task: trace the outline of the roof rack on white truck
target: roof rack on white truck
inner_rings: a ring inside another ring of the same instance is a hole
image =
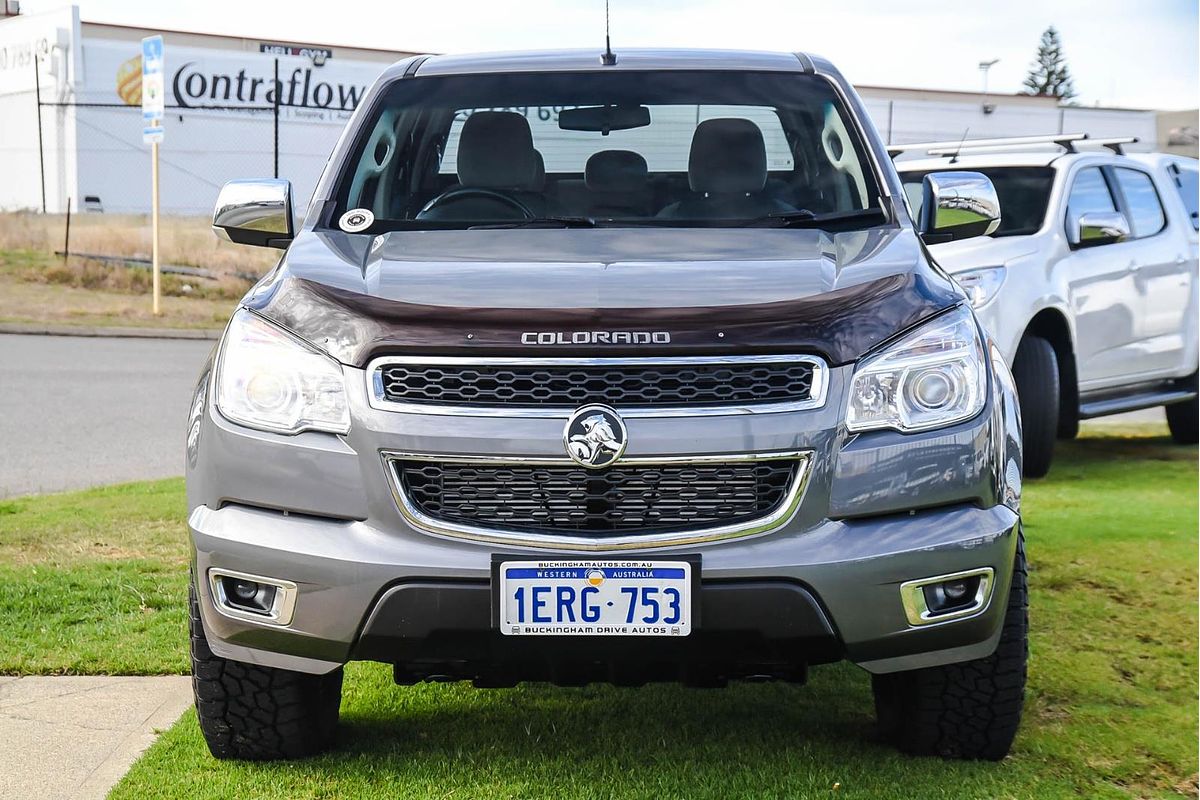
[[[1005,150],[1023,147],[1051,144],[1061,147],[1068,153],[1076,153],[1078,145],[1103,146],[1120,155],[1124,155],[1124,145],[1138,143],[1139,137],[1092,138],[1086,133],[1038,135],[953,141],[923,142],[888,145],[887,150],[890,157],[894,159],[904,153],[923,151],[932,156],[955,156],[965,151],[992,150]]]

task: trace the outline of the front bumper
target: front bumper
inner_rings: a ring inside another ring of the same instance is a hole
[[[776,535],[702,551],[702,620],[695,643],[685,640],[663,650],[658,661],[685,663],[711,660],[736,673],[794,660],[796,666],[847,658],[874,672],[887,672],[983,657],[991,653],[1001,628],[1020,521],[1009,508],[957,506],[878,518],[832,521],[794,535]],[[399,541],[361,521],[336,521],[228,505],[219,511],[199,506],[189,517],[197,576],[207,575],[209,568],[226,568],[295,582],[298,591],[290,625],[277,626],[230,618],[217,610],[207,580],[199,581],[202,620],[214,652],[231,659],[318,673],[360,657],[397,663],[414,675],[466,675],[486,663],[504,663],[509,671],[524,663],[542,662],[546,639],[513,641],[491,630],[490,592],[491,550],[435,538]],[[995,588],[987,605],[972,617],[915,628],[906,620],[899,588],[905,581],[981,567],[995,569]],[[576,639],[571,650],[576,660],[612,661],[620,668],[622,643],[594,636],[580,649]]]
[[[539,456],[561,453],[561,422],[555,420],[460,418],[378,411],[368,406],[361,372],[348,378],[354,427],[346,437],[310,432],[289,438],[230,425],[205,399],[202,379],[194,406],[188,455],[189,523],[202,622],[214,653],[236,660],[320,674],[356,658],[396,663],[398,678],[467,677],[481,682],[526,679],[566,680],[558,672],[584,663],[610,680],[687,676],[685,666],[705,665],[708,677],[772,674],[782,678],[810,663],[847,659],[879,674],[986,657],[994,650],[1002,625],[1019,528],[1020,435],[1011,378],[995,350],[989,403],[978,417],[950,428],[910,435],[881,431],[851,437],[842,426],[846,368],[831,371],[829,400],[820,408],[790,413],[631,421],[631,455],[806,452],[813,468],[794,515],[774,530],[740,538],[611,553],[573,553],[468,540],[419,531],[400,513],[379,455],[391,451],[461,454],[510,453]],[[697,555],[701,556],[701,622],[691,637],[632,645],[610,637],[513,639],[492,631],[489,586],[494,553],[605,559]],[[900,597],[903,582],[981,568],[995,570],[988,603],[971,616],[912,626]],[[217,610],[207,576],[213,567],[295,583],[295,603],[287,626],[233,618]]]

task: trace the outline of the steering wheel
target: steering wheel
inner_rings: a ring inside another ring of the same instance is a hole
[[[506,205],[522,214],[525,219],[535,219],[537,215],[519,200],[496,190],[476,187],[459,187],[443,193],[429,201],[418,213],[418,218],[430,211],[449,202],[452,202],[473,197],[489,199]]]

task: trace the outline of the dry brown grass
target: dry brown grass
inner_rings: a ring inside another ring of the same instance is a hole
[[[52,254],[64,248],[65,215],[0,213],[0,322],[48,323],[105,326],[219,327],[251,284],[244,276],[265,274],[281,253],[242,246],[218,240],[211,230],[208,219],[199,217],[163,217],[160,235],[161,257],[164,264],[198,267],[220,275],[218,280],[170,274],[162,275],[162,315],[151,314],[151,270],[77,257],[63,259]],[[148,258],[151,250],[149,218],[130,215],[74,214],[71,221],[70,252],[117,257]]]
[[[152,272],[147,268],[131,267],[73,257],[66,261],[58,260],[47,265],[35,265],[14,272],[15,276],[25,281],[60,285],[86,289],[96,289],[135,294],[149,294],[152,290]],[[163,296],[190,297],[233,301],[243,297],[251,282],[238,277],[225,275],[218,280],[170,274],[162,274],[160,288]]]
[[[219,240],[212,232],[209,218],[164,216],[160,228],[160,256],[163,263],[198,267],[224,274],[239,272],[262,275],[279,259],[280,251],[236,245]],[[70,252],[149,259],[151,251],[150,217],[138,215],[73,214],[71,219]],[[0,214],[0,250],[33,250],[50,254],[63,249],[66,215],[47,215],[24,212]]]
[[[167,296],[162,299],[161,316],[152,315],[150,296],[21,281],[0,273],[0,323],[40,323],[111,327],[220,328],[236,306],[235,301]]]
[[[0,322],[47,323],[98,326],[135,326],[213,328],[223,324],[248,286],[248,282],[226,277],[219,281],[201,280],[171,275],[163,275],[162,315],[151,314],[150,270],[105,265],[74,259],[65,264],[61,258],[32,250],[0,251]]]

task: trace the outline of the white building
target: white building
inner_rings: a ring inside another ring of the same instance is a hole
[[[274,40],[150,30],[81,21],[76,6],[58,11],[0,19],[0,209],[42,208],[43,171],[46,211],[62,212],[70,198],[75,208],[100,206],[108,213],[143,213],[150,207],[149,148],[141,138],[141,38],[163,33],[166,68],[166,134],[160,157],[163,212],[204,213],[210,210],[221,183],[234,177],[272,176],[278,149],[278,175],[292,179],[299,204],[306,203],[330,151],[352,110],[382,69],[408,53],[326,45],[318,47]],[[275,61],[280,85],[278,143],[276,148]]]
[[[114,213],[143,213],[149,209],[149,148],[142,143],[140,39],[162,32],[166,65],[166,137],[161,149],[162,208],[169,213],[204,214],[210,210],[220,185],[230,178],[278,175],[292,179],[298,204],[304,206],[345,120],[383,67],[411,53],[126,27],[80,20],[77,6],[40,14],[0,17],[0,209],[43,209],[59,213],[71,206]],[[1155,111],[1063,107],[1051,98],[859,86],[859,90],[882,136],[890,143],[1068,132],[1086,132],[1096,136],[1138,136],[1143,142],[1133,149],[1154,150],[1158,134]],[[275,109],[275,61],[278,65],[279,109]]]

